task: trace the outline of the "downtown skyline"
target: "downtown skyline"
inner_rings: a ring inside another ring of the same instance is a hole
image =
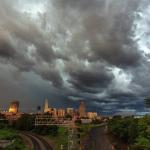
[[[18,100],[23,111],[30,112],[39,105],[43,106],[46,96],[49,100],[49,103],[55,107],[72,107],[76,108],[81,100],[85,101],[88,110],[97,112],[100,114],[110,114],[126,112],[137,113],[150,111],[144,107],[144,99],[150,96],[150,52],[149,48],[150,32],[149,26],[150,4],[149,0],[96,0],[18,0],[12,1],[10,0],[0,1],[0,93],[0,106],[6,108],[11,100]]]

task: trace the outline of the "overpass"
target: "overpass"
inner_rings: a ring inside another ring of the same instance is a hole
[[[51,115],[43,114],[38,114],[37,116],[36,114],[35,121],[35,126],[51,126],[56,125],[60,127],[64,127],[68,128],[68,146],[66,149],[63,144],[62,146],[61,144],[60,150],[66,150],[64,149],[71,150],[75,150],[80,149],[80,145],[79,141],[80,142],[78,138],[78,133],[77,126],[75,124],[75,120],[70,118],[64,118],[52,117]]]

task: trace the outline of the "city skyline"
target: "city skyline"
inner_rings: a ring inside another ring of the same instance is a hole
[[[88,109],[103,114],[114,114],[127,112],[130,113],[144,113],[149,112],[144,103],[144,99],[150,96],[150,70],[149,25],[150,4],[149,0],[116,0],[88,0],[29,0],[18,0],[12,1],[10,0],[0,1],[0,84],[0,106],[6,108],[13,99],[20,101],[20,108],[24,111],[31,112],[39,105],[43,104],[46,96],[54,107],[63,107],[72,106],[77,107],[77,103],[81,100],[85,101]]]
[[[45,98],[45,100],[43,104],[41,105],[37,105],[33,108],[31,109],[29,108],[29,111],[23,111],[24,109],[28,109],[28,108],[24,108],[20,107],[20,103],[21,105],[20,101],[15,100],[11,101],[9,101],[9,105],[8,103],[7,107],[3,108],[5,107],[0,107],[0,112],[6,112],[10,113],[13,112],[18,113],[16,112],[23,113],[37,113],[39,112],[44,113],[49,112],[50,109],[54,109],[59,110],[64,109],[66,112],[72,110],[70,111],[75,111],[79,110],[79,108],[81,104],[85,105],[84,107],[86,107],[86,103],[85,101],[81,100],[75,104],[77,104],[76,106],[78,107],[76,107],[72,105],[72,106],[70,105],[65,107],[61,106],[60,105],[56,107],[48,102],[51,102],[47,99],[49,98]],[[85,110],[86,114],[88,112],[93,112],[88,110],[90,109],[85,108],[87,109],[85,109],[86,111]]]
[[[84,119],[89,121],[92,122],[92,120],[101,120],[102,116],[96,112],[89,111],[86,109],[86,105],[85,102],[81,101],[80,102],[78,105],[78,108],[70,107],[66,107],[68,108],[61,107],[57,108],[51,105],[50,107],[49,102],[47,98],[46,97],[43,107],[37,105],[36,112],[22,112],[20,108],[19,107],[20,104],[19,101],[11,101],[9,107],[8,106],[7,110],[0,110],[0,114],[5,116],[8,120],[16,120],[21,117],[21,116],[25,114],[30,115],[34,115],[39,116],[40,119],[43,115],[43,118],[45,115],[45,117],[57,119],[62,118],[62,120],[64,120],[68,118],[69,120],[69,118],[73,120]]]

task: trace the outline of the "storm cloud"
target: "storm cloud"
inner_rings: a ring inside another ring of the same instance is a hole
[[[24,0],[20,0],[12,1],[10,0],[0,1],[0,66],[1,70],[0,72],[1,90],[0,99],[4,99],[8,102],[12,99],[18,99],[23,104],[36,108],[37,104],[43,105],[45,96],[49,98],[51,105],[60,107],[72,105],[76,106],[79,100],[85,100],[89,110],[96,110],[102,113],[113,113],[118,111],[134,109],[136,112],[144,110],[144,104],[143,99],[149,95],[150,88],[149,77],[150,70],[149,69],[149,28],[148,28],[150,9],[150,2],[147,0],[128,0],[124,1],[120,0],[46,0],[32,0],[28,1]],[[2,100],[0,104],[3,105],[4,101]]]

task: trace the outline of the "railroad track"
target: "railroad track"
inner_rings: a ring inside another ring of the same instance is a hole
[[[33,149],[36,150],[53,150],[52,146],[43,138],[42,137],[32,133],[26,132],[24,132],[20,133],[30,139],[33,145]]]

